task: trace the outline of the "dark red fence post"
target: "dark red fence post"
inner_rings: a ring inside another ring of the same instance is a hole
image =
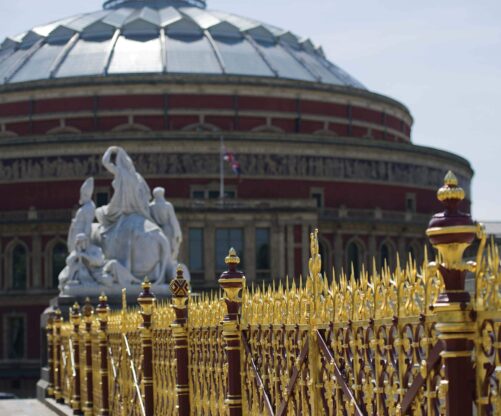
[[[430,222],[426,233],[431,243],[439,252],[439,264],[432,263],[430,266],[438,271],[442,277],[445,287],[444,291],[440,294],[434,308],[437,314],[437,322],[436,327],[439,339],[444,343],[445,350],[441,354],[445,365],[447,384],[446,405],[448,415],[472,416],[473,397],[475,389],[475,376],[471,358],[475,328],[469,293],[465,291],[465,279],[467,271],[474,271],[475,265],[463,263],[463,252],[474,240],[476,236],[483,237],[483,231],[481,227],[473,222],[469,214],[465,214],[459,210],[458,205],[464,198],[464,191],[458,185],[457,179],[452,172],[448,172],[445,178],[443,187],[438,190],[437,197],[444,206],[444,211],[434,215]]]
[[[53,338],[54,346],[54,396],[55,400],[59,403],[64,403],[64,401],[61,388],[62,384],[61,363],[62,356],[61,345],[61,332],[62,318],[60,309],[56,309],[54,319],[53,329],[54,331],[54,340]]]
[[[53,344],[54,340],[53,327],[54,317],[54,313],[48,313],[48,318],[46,326],[47,348],[47,360],[49,373],[49,377],[47,391],[47,397],[54,398],[54,346]]]
[[[73,394],[71,398],[71,405],[74,415],[81,415],[81,400],[80,393],[81,395],[80,380],[80,347],[79,340],[80,336],[79,332],[81,320],[80,306],[75,302],[70,312],[70,320],[73,327],[73,332],[71,337],[73,349],[73,363],[74,367],[73,378]]]
[[[240,308],[242,300],[238,295],[244,286],[245,278],[244,274],[236,269],[240,261],[235,250],[231,248],[228,255],[225,259],[228,269],[220,275],[219,284],[223,288],[225,295],[225,301],[227,308],[227,313],[224,318],[223,323],[223,334],[228,363],[228,381],[227,392],[225,402],[229,411],[229,416],[242,416],[242,391],[241,368],[241,353],[240,346],[241,342],[240,323]]]
[[[99,298],[99,305],[95,308],[99,323],[99,330],[98,334],[99,344],[100,372],[101,403],[99,411],[99,416],[109,416],[109,386],[108,363],[108,353],[107,349],[108,345],[107,334],[107,327],[110,311],[107,301],[107,296],[103,293]]]
[[[179,416],[190,416],[189,366],[188,351],[188,338],[186,325],[188,316],[187,303],[189,292],[189,286],[187,281],[184,277],[182,267],[178,266],[177,271],[176,278],[171,281],[170,286],[172,297],[172,307],[176,315],[176,319],[171,325],[173,337],[175,344],[175,349],[177,365],[176,372],[177,379],[176,382],[176,391],[178,403],[177,406]]]
[[[146,279],[142,284],[142,291],[137,300],[141,308],[141,313],[143,320],[141,327],[141,338],[143,355],[142,368],[142,380],[144,399],[145,416],[154,416],[153,371],[152,361],[153,359],[152,343],[151,322],[154,304],[155,304],[155,296],[150,292],[151,284],[146,277]]]
[[[92,326],[92,322],[94,311],[89,298],[86,298],[83,308],[83,314],[85,325],[84,339],[85,359],[85,366],[83,370],[85,375],[86,391],[86,396],[82,408],[85,416],[92,416],[93,412],[93,383],[92,360],[92,340],[91,336]]]

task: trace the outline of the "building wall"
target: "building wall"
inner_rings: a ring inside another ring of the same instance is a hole
[[[355,274],[375,259],[377,267],[394,266],[399,256],[402,262],[410,249],[420,258],[426,225],[431,214],[440,208],[434,196],[447,168],[454,170],[468,194],[472,171],[467,161],[449,153],[410,144],[412,117],[406,108],[398,102],[370,92],[316,85],[298,87],[296,82],[250,79],[221,84],[204,77],[151,79],[143,76],[118,79],[61,80],[4,87],[0,92],[0,194],[0,272],[0,390],[12,390],[20,395],[32,388],[38,376],[40,339],[39,316],[58,291],[54,286],[53,248],[65,242],[69,223],[78,205],[79,187],[86,177],[95,176],[95,195],[112,196],[111,177],[103,168],[99,159],[109,145],[122,145],[152,188],[162,185],[176,209],[185,235],[179,259],[190,267],[190,230],[201,230],[202,268],[193,271],[193,290],[216,289],[220,258],[229,247],[218,248],[216,238],[236,228],[248,282],[306,276],[310,232],[318,226],[324,271],[349,272],[355,258]],[[234,195],[223,204],[212,198],[219,190],[221,137],[240,162],[243,172],[239,179],[226,167],[225,189]],[[26,251],[26,288],[14,288],[14,249],[21,245]],[[258,271],[256,238],[263,229],[269,231],[269,269]],[[9,357],[9,347],[16,340],[21,357]],[[194,197],[196,190],[205,192],[205,198]],[[22,334],[12,332],[15,325]],[[466,199],[464,209],[470,209]]]

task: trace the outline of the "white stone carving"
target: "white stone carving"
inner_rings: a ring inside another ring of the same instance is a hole
[[[92,195],[94,190],[94,179],[91,177],[84,182],[80,189],[80,198],[79,202],[81,206],[76,213],[75,217],[72,220],[68,234],[67,244],[69,253],[75,249],[76,236],[81,233],[85,235],[90,240],[92,225],[94,219],[96,207],[92,199]]]
[[[93,178],[88,178],[80,188],[80,207],[71,223],[68,235],[68,246],[70,253],[66,261],[66,266],[59,276],[59,287],[62,295],[83,296],[96,295],[103,291],[109,295],[118,295],[123,287],[136,292],[140,292],[140,284],[146,276],[154,283],[155,294],[168,294],[168,281],[175,277],[179,247],[182,241],[182,233],[172,204],[165,200],[163,188],[154,188],[154,199],[150,204],[151,193],[146,181],[136,170],[134,164],[123,148],[113,146],[106,151],[102,160],[104,167],[115,176],[112,183],[114,192],[109,204],[96,209],[92,197],[94,185]],[[189,272],[184,264],[185,277],[189,278]]]
[[[165,200],[165,189],[161,187],[158,187],[153,190],[153,200],[150,204],[150,212],[153,219],[162,229],[164,233],[167,237],[171,245],[171,256],[173,260],[177,260],[180,246],[182,242],[182,234],[180,226],[176,216],[174,208],[172,204]]]

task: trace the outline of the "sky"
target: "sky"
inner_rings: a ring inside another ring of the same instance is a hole
[[[461,155],[469,160],[475,172],[472,189],[473,215],[476,220],[501,220],[501,176],[498,164],[501,160],[501,26],[501,0],[424,0],[420,1],[382,0],[207,0],[208,8],[227,11],[266,22],[311,39],[317,45],[321,45],[329,59],[347,71],[371,90],[399,100],[409,108],[414,118],[412,140],[415,144],[435,147]],[[0,0],[0,39],[22,32],[34,26],[79,13],[98,10],[102,4],[102,0]]]

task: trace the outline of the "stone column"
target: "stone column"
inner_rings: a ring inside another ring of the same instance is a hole
[[[43,286],[42,283],[42,243],[41,238],[39,234],[32,235],[32,258],[31,256],[32,264],[32,280],[33,288],[40,288]],[[46,276],[46,280],[45,285],[46,288],[51,288],[52,284],[52,276]],[[50,257],[44,260],[48,262],[52,260]]]
[[[302,269],[301,271],[302,275],[306,277],[308,273],[309,246],[309,228],[308,224],[302,224],[301,229],[302,233],[301,234],[301,247],[302,265]],[[328,264],[327,259],[322,259],[324,265]]]
[[[240,319],[240,308],[242,299],[238,296],[245,283],[245,278],[244,274],[236,269],[240,261],[234,249],[231,248],[228,255],[225,260],[228,267],[227,271],[223,272],[219,280],[219,284],[224,291],[227,311],[223,321],[223,334],[228,365],[228,382],[225,403],[229,411],[228,416],[242,416],[242,391],[241,368],[241,336],[239,323]]]
[[[444,346],[444,350],[441,354],[445,365],[446,377],[448,381],[446,400],[447,416],[459,415],[472,416],[472,391],[475,381],[475,376],[471,356],[473,348],[473,340],[476,330],[469,293],[465,289],[465,279],[467,271],[474,271],[476,266],[470,263],[464,263],[463,258],[464,251],[474,240],[477,235],[483,240],[481,244],[485,244],[485,233],[482,227],[474,224],[469,214],[462,213],[458,208],[458,204],[464,197],[464,190],[459,188],[457,178],[449,171],[445,178],[443,187],[438,190],[437,197],[444,206],[444,212],[436,214],[431,220],[426,232],[432,245],[440,252],[442,263],[430,263],[429,267],[432,272],[438,272],[442,276],[445,288],[439,295],[437,302],[433,306],[437,315],[436,329],[438,333],[438,337]]]
[[[396,256],[398,256],[400,261],[400,263],[403,267],[405,265],[408,259],[408,254],[406,250],[405,237],[401,236],[400,236],[397,241],[397,251]]]
[[[176,360],[177,364],[176,369],[176,381],[177,407],[179,416],[190,416],[190,410],[189,367],[187,322],[188,315],[187,302],[189,294],[189,285],[183,275],[183,268],[178,266],[176,278],[171,281],[170,286],[172,297],[172,307],[176,315],[176,319],[171,325],[175,348]]]
[[[272,268],[272,276],[279,276],[279,278],[284,279],[286,274],[285,263],[285,227],[279,223],[274,226],[271,238],[271,247],[277,247],[277,252],[275,256],[272,252],[271,254]]]
[[[339,231],[335,233],[334,240],[334,258],[336,273],[340,273],[344,265],[343,258],[344,258],[344,254],[343,239],[341,234]]]
[[[250,277],[249,281],[250,280],[256,280],[256,242],[255,238],[256,230],[255,226],[253,224],[245,225],[244,232],[245,269]]]
[[[206,225],[204,229],[204,263],[205,277],[211,279],[211,281],[216,274],[215,257],[215,227],[212,225]]]
[[[293,225],[289,224],[286,227],[286,248],[287,268],[287,272],[286,272],[288,276],[293,278],[300,276],[295,276],[294,263],[294,230]]]
[[[140,328],[141,332],[142,360],[142,378],[141,383],[143,388],[145,416],[154,416],[154,411],[153,377],[153,359],[152,336],[151,329],[153,308],[155,304],[156,300],[155,296],[150,292],[151,284],[147,278],[142,284],[142,291],[137,300],[140,306],[143,322]]]
[[[182,230],[183,242],[181,243],[180,250],[178,257],[178,262],[181,263],[187,263],[188,257],[188,244],[185,244],[188,242],[189,234],[189,227],[187,223],[183,223],[182,228]]]
[[[368,264],[369,268],[371,268],[373,263],[373,259],[377,260],[376,261],[376,265],[379,267],[384,267],[382,266],[384,265],[380,264],[380,259],[378,255],[376,237],[373,231],[369,234],[368,245]]]

